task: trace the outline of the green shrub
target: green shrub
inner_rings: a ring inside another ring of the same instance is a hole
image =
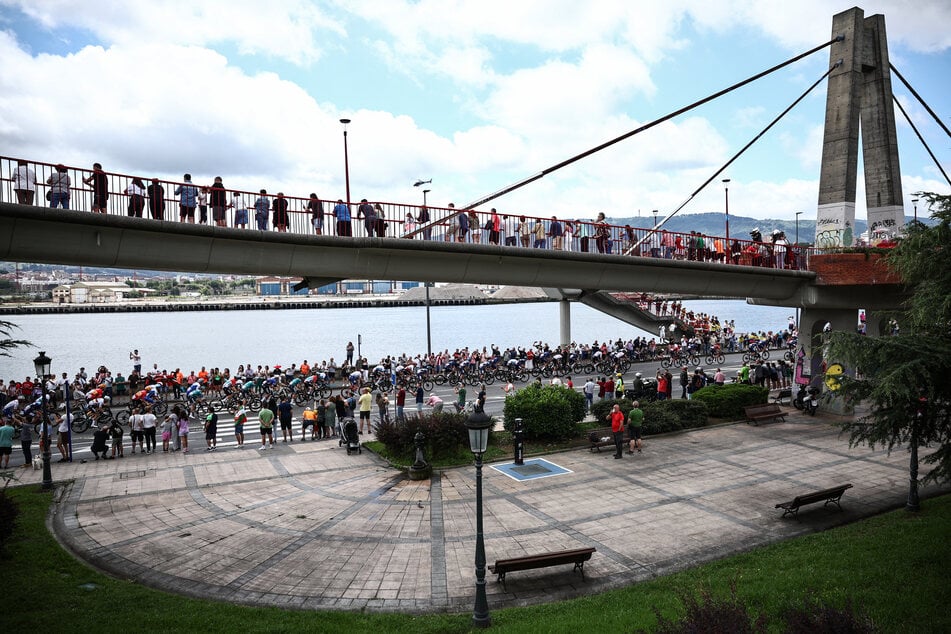
[[[505,430],[513,431],[516,418],[521,418],[526,440],[557,440],[571,438],[577,434],[576,424],[585,418],[585,397],[579,392],[561,385],[530,385],[505,398],[504,408]]]
[[[614,404],[618,404],[621,410],[627,418],[632,407],[632,401],[626,398],[620,399],[605,399],[594,403],[591,408],[590,412],[595,418],[599,426],[604,426],[610,423],[606,418],[611,411]]]
[[[412,461],[415,457],[415,433],[422,432],[425,438],[424,450],[428,460],[437,460],[464,455],[469,449],[468,431],[465,425],[467,417],[462,414],[441,412],[409,417],[404,421],[393,420],[379,424],[376,433],[376,439],[385,446],[388,454],[393,457]]]
[[[705,426],[707,421],[708,411],[706,404],[702,402],[691,400],[666,400],[640,404],[645,414],[643,426],[643,433],[649,435]],[[626,418],[633,406],[629,399],[609,399],[600,401],[592,406],[592,412],[596,417],[600,426],[606,426],[609,422],[605,419],[615,403],[619,405]]]
[[[710,385],[694,393],[690,399],[706,403],[710,416],[733,419],[742,417],[744,406],[766,403],[768,398],[768,389],[763,387],[738,383],[722,385]]]

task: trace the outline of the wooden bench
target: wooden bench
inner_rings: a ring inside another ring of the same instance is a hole
[[[600,452],[601,447],[610,447],[613,451],[614,447],[613,433],[611,427],[604,427],[602,428],[593,429],[588,431],[588,439],[590,444],[589,451],[593,452],[596,451]]]
[[[757,425],[759,421],[765,421],[777,419],[785,421],[785,414],[778,404],[773,403],[771,404],[762,404],[743,407],[747,422]]]
[[[848,483],[843,485],[806,494],[797,496],[792,501],[776,504],[775,508],[782,508],[784,511],[783,517],[790,515],[798,518],[798,511],[800,507],[814,503],[824,502],[824,507],[833,502],[841,510],[840,500],[845,490],[852,488],[852,484]]]
[[[487,566],[490,572],[498,575],[497,582],[501,582],[505,588],[505,577],[508,572],[537,569],[566,564],[574,564],[573,572],[579,571],[584,581],[584,563],[589,560],[596,549],[592,547],[553,552],[507,559],[497,560],[494,565]]]
[[[784,400],[791,401],[792,397],[792,393],[791,389],[781,389],[778,394],[772,397],[772,402],[778,404],[782,404]]]

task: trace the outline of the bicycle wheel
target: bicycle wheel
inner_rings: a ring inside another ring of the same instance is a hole
[[[130,412],[127,410],[121,410],[116,416],[116,421],[121,425],[129,425]]]
[[[328,386],[321,386],[317,391],[321,399],[325,399],[330,397],[332,393],[332,389]]]
[[[158,401],[152,405],[152,412],[157,416],[162,416],[166,414],[168,407],[166,401]]]
[[[766,360],[770,358],[770,353],[769,349],[765,348],[760,352],[760,357],[762,360]]]
[[[666,357],[661,360],[661,367],[665,369],[667,369],[671,366],[671,362],[670,358]]]
[[[434,389],[434,385],[432,380],[426,379],[422,381],[422,386],[425,392],[430,392]]]
[[[701,365],[700,364],[700,358],[699,356],[694,354],[689,359],[690,365],[697,366]]]
[[[209,403],[210,410],[217,412],[222,411],[226,408],[226,404],[223,400],[219,399],[215,399]]]
[[[82,433],[86,431],[90,425],[90,421],[83,413],[78,416],[74,413],[72,417],[71,429],[75,433]]]
[[[791,350],[787,350],[784,354],[784,360],[789,361],[791,361],[790,362],[795,360],[795,355]]]
[[[252,397],[248,399],[246,406],[248,410],[255,413],[261,410],[262,406],[262,400],[256,397]]]

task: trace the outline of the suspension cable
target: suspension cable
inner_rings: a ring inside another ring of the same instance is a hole
[[[680,109],[659,118],[653,121],[559,163],[544,170],[535,176],[510,186],[470,204],[468,208],[477,206],[551,173],[635,135],[687,112],[772,73],[845,38],[839,35],[836,38],[762,72],[748,78]]]
[[[643,132],[770,74],[813,54],[835,43],[844,41],[845,36],[840,34],[831,40],[717,92],[608,141],[545,169],[538,173],[481,198],[461,208],[455,213],[437,221],[444,222],[455,217],[463,211],[469,210],[516,190],[541,178],[639,133]],[[438,222],[434,220],[418,228],[405,236],[411,237],[434,225]]]
[[[827,71],[776,117],[762,130],[747,143],[705,181],[679,206],[665,217],[659,224],[645,232],[644,236],[623,253],[627,256],[636,249],[670,219],[686,206],[690,201],[725,170],[798,104],[836,69],[842,64],[842,60],[837,60]]]
[[[915,97],[945,132],[949,136],[951,136],[951,131],[940,119],[937,115],[894,66],[890,64],[890,70],[895,73],[905,86]]]
[[[914,123],[897,98],[893,94],[893,100],[915,133],[921,143],[928,153],[938,169],[945,178],[946,182],[951,186],[951,180],[923,137]]]

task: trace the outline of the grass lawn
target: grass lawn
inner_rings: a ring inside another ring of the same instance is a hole
[[[654,607],[671,616],[680,608],[678,593],[708,586],[716,595],[727,596],[731,582],[735,581],[740,599],[754,612],[765,612],[775,630],[778,616],[811,594],[838,607],[848,599],[871,617],[880,632],[950,632],[951,624],[951,496],[925,500],[919,514],[898,511],[830,531],[791,540],[635,586],[585,598],[548,605],[493,611],[493,630],[503,632],[628,632],[654,626]],[[429,632],[469,632],[470,615],[408,615],[286,611],[274,608],[254,608],[179,597],[99,574],[63,551],[44,525],[51,497],[31,487],[7,489],[22,509],[15,531],[0,558],[0,577],[5,597],[0,613],[0,628],[4,632],[206,632]]]

